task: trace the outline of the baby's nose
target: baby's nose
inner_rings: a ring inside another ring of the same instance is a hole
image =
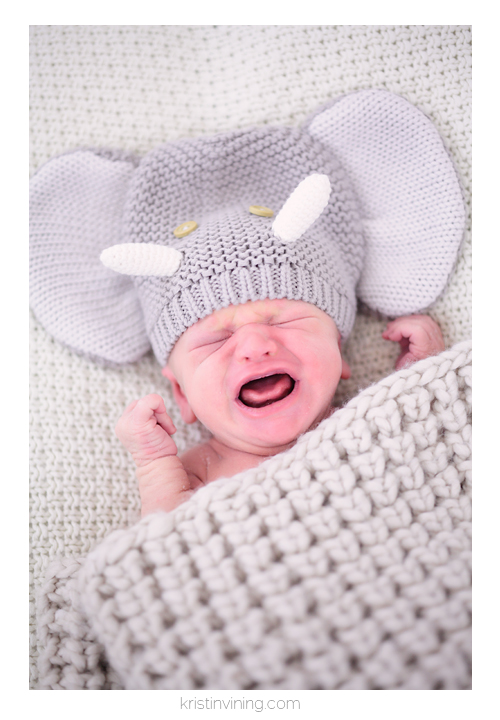
[[[273,338],[271,329],[264,325],[252,324],[238,330],[239,335],[235,353],[238,361],[243,362],[249,361],[256,362],[267,359],[276,355],[278,348],[278,342]]]

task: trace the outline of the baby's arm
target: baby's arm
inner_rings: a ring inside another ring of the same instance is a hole
[[[426,315],[412,315],[398,318],[388,324],[382,336],[384,339],[400,343],[401,352],[395,364],[396,370],[407,367],[417,361],[439,353],[445,349],[444,342],[441,331],[436,322]]]
[[[131,454],[135,463],[141,499],[141,515],[144,516],[157,510],[170,511],[189,498],[197,484],[195,479],[189,477],[181,461],[177,456],[177,447],[171,436],[176,430],[174,425],[165,408],[164,402],[159,395],[151,394],[129,405],[118,422],[116,428],[116,435]]]

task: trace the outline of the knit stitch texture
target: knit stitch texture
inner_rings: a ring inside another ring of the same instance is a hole
[[[471,355],[467,342],[374,384],[298,441],[294,448],[232,479],[218,479],[173,512],[152,514],[131,528],[113,533],[81,562],[69,561],[53,564],[40,597],[39,624],[44,650],[39,664],[43,687],[58,689],[461,689],[470,688],[471,640],[471,507]]]
[[[313,304],[332,317],[344,342],[353,328],[357,295],[373,310],[392,317],[425,311],[442,293],[451,275],[464,234],[465,208],[456,170],[433,123],[418,109],[399,96],[378,89],[345,94],[322,108],[300,128],[256,128],[171,143],[152,151],[140,161],[107,151],[78,150],[52,159],[37,172],[30,184],[30,303],[37,317],[54,337],[78,351],[108,363],[135,362],[148,348],[148,338],[162,367],[176,341],[195,322],[226,306],[269,298],[299,300]],[[271,217],[260,216],[249,210],[253,205],[271,207]],[[141,305],[134,302],[133,282],[122,274],[132,275]],[[188,233],[175,234],[188,223],[192,226]],[[162,272],[158,263],[159,249],[163,251]]]
[[[53,157],[77,147],[116,147],[138,157],[167,142],[264,125],[300,126],[319,106],[343,94],[366,88],[384,88],[407,99],[432,119],[458,169],[469,209],[471,188],[471,31],[469,26],[60,26],[31,26],[30,60],[31,172]],[[149,353],[134,365],[104,369],[53,341],[33,316],[30,329],[31,374],[30,441],[31,602],[30,687],[40,687],[37,658],[42,650],[56,657],[63,646],[70,650],[69,635],[59,635],[47,611],[67,602],[44,591],[39,629],[35,617],[35,592],[43,586],[48,565],[57,558],[61,566],[52,581],[56,592],[72,594],[71,583],[60,576],[65,564],[68,575],[111,531],[128,528],[139,520],[140,502],[133,465],[113,433],[115,423],[129,402],[153,391],[162,394],[178,430],[175,437],[180,452],[207,437],[200,425],[184,425],[155,359]],[[340,383],[335,402],[339,405],[391,372],[399,349],[379,338],[385,324],[376,317],[359,312],[344,352],[352,370],[352,379]],[[448,348],[471,335],[471,236],[468,216],[466,238],[447,291],[429,311],[441,327]],[[71,662],[64,660],[60,672],[42,663],[43,685],[64,685],[92,686],[75,664],[74,680],[69,679]],[[453,654],[447,670],[449,683],[457,662],[456,683],[464,681],[462,663]],[[105,671],[96,686],[120,685],[122,681]],[[91,630],[84,620],[79,641]],[[96,665],[103,650],[94,643]],[[82,658],[79,644],[75,657]],[[43,605],[52,598],[54,606]]]

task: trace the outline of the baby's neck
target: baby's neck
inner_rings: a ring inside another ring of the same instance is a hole
[[[291,448],[295,444],[296,440],[286,445],[264,448],[256,447],[252,452],[230,446],[213,436],[208,441],[193,448],[182,455],[181,460],[188,474],[192,474],[204,484],[211,482],[221,477],[231,477],[239,473],[257,466],[266,459]],[[318,418],[310,430],[317,426],[321,420],[330,415],[336,409],[332,407],[326,411],[324,417]]]
[[[210,469],[217,476],[212,479],[218,477],[231,477],[236,474],[245,470],[255,467],[269,457],[279,453],[288,448],[270,448],[259,453],[248,452],[230,447],[213,437],[207,443],[211,451],[213,467],[208,469],[209,473],[208,482],[212,481]]]
[[[209,483],[221,477],[231,477],[245,470],[253,468],[269,457],[288,448],[271,449],[261,454],[248,452],[230,447],[213,437],[206,442],[193,448],[182,455],[181,460],[188,474],[192,474],[204,484]]]

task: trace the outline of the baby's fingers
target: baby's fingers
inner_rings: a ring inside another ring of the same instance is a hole
[[[401,349],[401,353],[396,363],[396,369],[409,365],[418,360],[428,357],[444,350],[444,343],[441,331],[436,322],[428,316],[422,315],[414,315],[398,318],[390,322],[382,334],[383,339],[399,343]]]
[[[134,419],[138,425],[143,425],[153,418],[169,435],[174,434],[176,429],[171,419],[166,411],[165,405],[163,399],[158,394],[151,394],[139,400],[133,409]]]
[[[124,411],[122,417],[124,417],[130,415],[133,411],[139,401],[135,400],[129,404]]]
[[[405,317],[398,318],[388,323],[382,335],[383,338],[394,342],[399,342],[403,339],[410,339],[416,334],[420,334],[422,329],[421,324],[417,318],[417,316],[403,316]]]
[[[412,345],[430,346],[439,345],[443,342],[441,332],[438,326],[430,317],[421,315],[414,315],[412,316],[404,316],[388,323],[386,328],[382,335],[383,338],[391,341],[398,342],[409,340]]]
[[[176,428],[172,420],[169,415],[165,412],[155,412],[155,417],[158,423],[169,435],[173,435],[176,431]]]
[[[149,419],[156,413],[165,413],[166,411],[163,399],[158,394],[150,394],[137,401],[133,410],[134,419],[140,423],[146,422]]]

